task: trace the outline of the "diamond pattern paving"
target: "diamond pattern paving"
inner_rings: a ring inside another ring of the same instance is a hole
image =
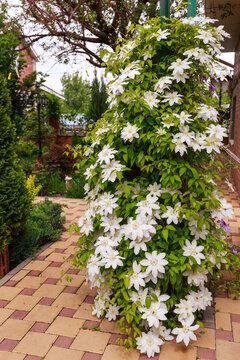
[[[126,354],[116,342],[119,332],[115,322],[109,322],[106,318],[102,321],[91,314],[91,307],[96,293],[96,289],[90,289],[84,280],[85,271],[80,271],[63,262],[63,258],[69,258],[74,252],[78,236],[72,234],[72,237],[67,230],[63,232],[60,240],[52,244],[46,249],[34,260],[24,265],[12,278],[8,277],[5,285],[0,286],[0,360],[39,360],[43,358],[47,360],[147,360],[146,355],[140,355],[137,350],[131,350]],[[239,360],[240,348],[240,300],[233,300],[230,295],[222,293],[215,299],[216,314],[213,308],[208,308],[205,312],[203,321],[205,325],[205,329],[199,329],[197,335],[198,342],[194,342],[187,348],[182,344],[168,342],[163,345],[160,355],[156,354],[152,360]],[[229,224],[231,228],[233,238],[236,243],[240,243],[240,199],[225,187],[227,200],[234,206],[235,216]],[[52,201],[66,203],[69,207],[65,209],[66,219],[71,222],[77,222],[78,218],[83,215],[86,204],[81,200],[57,198]],[[100,331],[93,331],[91,326],[95,324],[100,326]],[[66,281],[65,276],[72,276],[72,282]],[[59,282],[63,269],[66,273]],[[42,201],[39,197],[36,201]]]

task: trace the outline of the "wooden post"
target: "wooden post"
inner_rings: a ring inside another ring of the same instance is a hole
[[[196,0],[188,0],[188,10],[187,15],[188,19],[190,17],[195,17],[196,15]]]

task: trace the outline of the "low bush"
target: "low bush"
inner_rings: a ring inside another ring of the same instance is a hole
[[[72,176],[72,180],[71,180],[67,189],[66,196],[68,198],[79,198],[81,199],[85,197],[84,190],[84,186],[86,182],[84,174],[84,170],[83,170],[73,173]]]
[[[48,193],[52,195],[57,194],[61,194],[65,193],[66,189],[66,185],[65,180],[62,179],[59,172],[55,172],[50,175],[49,187],[48,188]]]
[[[15,237],[11,243],[9,248],[10,258],[10,268],[14,268],[16,266],[25,259],[30,256],[34,256],[41,246],[51,241],[55,241],[59,238],[61,233],[63,229],[63,224],[65,221],[65,217],[61,216],[63,208],[63,204],[57,204],[46,199],[43,202],[33,205],[29,220],[26,225],[24,229],[19,236]]]

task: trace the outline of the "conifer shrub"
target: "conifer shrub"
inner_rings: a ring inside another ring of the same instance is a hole
[[[6,86],[6,80],[0,73],[0,250],[4,249],[5,245],[9,243],[13,237],[19,233],[23,227],[29,215],[31,201],[26,186],[25,176],[21,168],[18,164],[15,152],[15,132],[14,127],[11,123],[9,115],[11,108],[8,92]]]

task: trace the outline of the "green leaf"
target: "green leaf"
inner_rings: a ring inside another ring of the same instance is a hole
[[[127,185],[125,186],[124,187],[124,192],[127,197],[130,195],[131,191],[131,187]]]
[[[145,300],[145,304],[148,310],[150,308],[151,304],[151,297],[149,296],[147,296]]]
[[[130,280],[129,277],[125,277],[124,280],[124,285],[127,289],[128,288]]]
[[[168,229],[166,229],[162,230],[163,239],[164,238],[167,242],[168,238]]]

